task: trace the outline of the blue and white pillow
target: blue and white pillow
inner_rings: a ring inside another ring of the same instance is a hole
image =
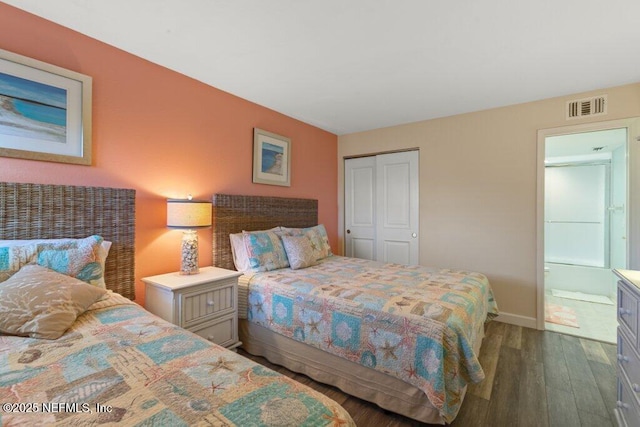
[[[36,260],[37,264],[48,268],[62,274],[73,277],[90,284],[104,288],[106,287],[104,279],[104,259],[106,259],[102,245],[104,239],[100,236],[94,235],[83,239],[75,239],[64,242],[46,243],[41,243],[37,244],[37,251]]]
[[[80,239],[45,239],[23,240],[0,240],[0,282],[5,281],[26,264],[38,264],[93,285],[106,288],[104,277],[105,264],[111,244],[100,236],[95,235]]]
[[[255,272],[268,271],[282,268],[289,267],[289,263],[280,237],[274,231],[264,231],[262,232],[243,232],[243,239],[247,253],[249,264],[249,272]]]
[[[0,245],[0,283],[5,281],[27,264],[34,262],[36,255],[37,248],[35,244],[16,245]]]
[[[268,230],[245,231],[238,233],[229,234],[233,259],[236,270],[242,272],[248,272],[252,271],[246,246],[244,242],[244,234],[248,234],[263,233],[269,231],[276,232],[280,231],[280,227],[275,227]]]

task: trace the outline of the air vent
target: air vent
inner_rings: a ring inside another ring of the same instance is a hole
[[[595,97],[582,99],[567,102],[567,119],[572,119],[590,116],[601,115],[606,114],[607,104],[607,96],[605,95]]]

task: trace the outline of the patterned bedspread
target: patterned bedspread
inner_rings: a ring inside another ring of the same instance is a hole
[[[95,425],[109,423],[132,425],[184,426],[189,425],[293,426],[354,425],[350,415],[335,402],[303,385],[160,319],[113,292],[108,300],[99,302],[90,307],[61,338],[52,341],[0,335],[0,422],[2,426],[27,425]]]
[[[249,279],[247,314],[248,320],[286,336],[360,364],[395,376],[423,390],[448,423],[455,418],[461,403],[463,388],[470,382],[479,382],[485,377],[473,347],[483,323],[499,314],[487,279],[484,275],[470,272],[376,263],[368,260],[330,256],[315,266],[299,270],[281,269],[255,274]]]

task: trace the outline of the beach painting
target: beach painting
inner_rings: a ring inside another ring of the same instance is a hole
[[[67,103],[67,90],[3,73],[0,73],[0,134],[28,138],[32,138],[55,143],[66,143]]]
[[[290,151],[291,143],[290,139],[258,128],[254,128],[254,138],[253,181],[255,183],[286,186],[290,186]]]
[[[284,149],[282,146],[273,144],[267,142],[263,142],[261,148],[262,152],[261,171],[264,173],[268,173],[272,174],[283,175],[284,171],[282,163],[284,153]]]
[[[0,156],[37,160],[83,164],[91,164],[91,78],[81,74],[6,51],[0,49]]]

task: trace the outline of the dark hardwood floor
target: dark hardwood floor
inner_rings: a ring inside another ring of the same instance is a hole
[[[603,343],[547,331],[540,331],[492,321],[488,326],[480,354],[480,360],[486,375],[485,381],[470,386],[458,416],[451,425],[459,427],[476,426],[533,426],[537,427],[554,426],[562,427],[585,426],[603,427],[616,425],[613,411],[616,401],[616,345]],[[375,405],[350,396],[333,387],[318,383],[303,375],[297,374],[240,350],[239,353],[311,387],[325,394],[343,406],[352,416],[358,426],[418,426],[423,424],[384,410]]]

